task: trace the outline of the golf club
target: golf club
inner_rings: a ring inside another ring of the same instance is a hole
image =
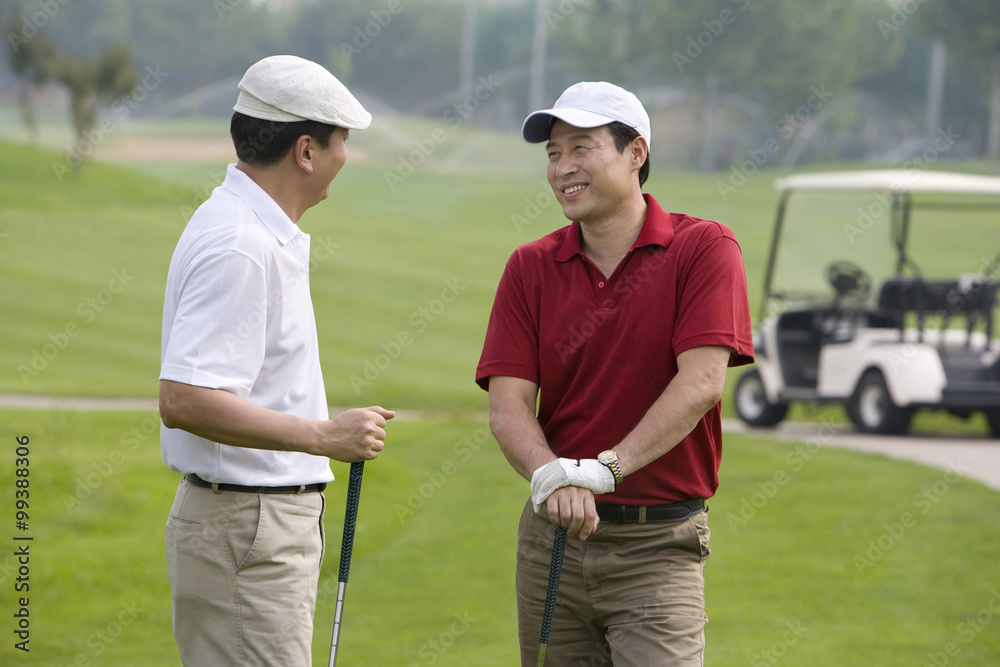
[[[544,667],[547,645],[549,638],[559,584],[567,534],[567,528],[559,525],[555,531],[547,592],[543,615],[537,666]]]
[[[364,467],[364,461],[352,463],[350,469],[340,563],[338,582],[338,591],[329,662],[329,667],[335,667],[346,587],[350,566],[362,479]]]

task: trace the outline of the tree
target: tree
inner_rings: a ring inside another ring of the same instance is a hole
[[[70,111],[78,146],[97,125],[101,109],[132,93],[139,83],[139,76],[129,47],[121,42],[92,57],[82,56],[61,46],[37,25],[26,20],[20,8],[15,8],[10,19],[4,27],[8,43],[9,66],[17,77],[25,83],[20,99],[25,121],[34,140],[37,136],[37,125],[32,97],[34,90],[50,82],[58,83],[67,90],[70,100]],[[46,10],[45,26],[61,23],[53,19],[62,11],[62,5],[55,4],[53,10]],[[76,155],[75,165],[82,159],[83,155]]]
[[[834,99],[843,99],[853,86],[892,65],[902,53],[902,45],[882,39],[874,27],[886,8],[868,0],[841,0],[837,2],[803,4],[795,0],[771,0],[767,2],[736,0],[591,0],[586,9],[573,14],[577,48],[583,60],[627,86],[630,80],[649,82],[682,82],[699,91],[704,102],[703,167],[711,167],[714,137],[711,121],[724,94],[753,95],[766,114],[776,119],[796,110],[813,95],[813,87],[829,91]],[[810,122],[820,122],[818,113]]]
[[[56,53],[55,45],[43,34],[37,33],[37,28],[29,36],[24,29],[26,23],[20,8],[15,8],[11,13],[11,18],[3,27],[3,31],[8,37],[8,63],[16,78],[22,82],[19,93],[19,103],[24,121],[32,141],[37,142],[39,133],[34,99],[37,91],[49,81],[52,61]]]
[[[989,157],[995,158],[1000,157],[1000,3],[995,0],[929,0],[929,4],[915,13],[917,24],[926,35],[943,39],[948,49],[973,72],[989,83],[989,115],[986,152]],[[905,11],[900,4],[898,11]]]
[[[50,77],[64,86],[69,94],[72,119],[78,142],[83,141],[96,126],[99,111],[116,100],[132,93],[138,84],[138,75],[132,60],[131,51],[127,46],[121,45],[110,49],[95,59],[85,60],[73,55],[58,55],[51,60]]]

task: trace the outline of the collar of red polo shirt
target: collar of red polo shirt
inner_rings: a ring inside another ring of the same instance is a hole
[[[652,195],[644,192],[643,197],[646,202],[647,210],[645,221],[639,235],[633,245],[632,249],[651,245],[668,246],[674,237],[674,231],[670,215],[664,211]],[[573,221],[569,232],[565,237],[563,244],[559,249],[555,256],[556,261],[564,262],[568,261],[577,255],[583,255],[581,243],[581,222]]]

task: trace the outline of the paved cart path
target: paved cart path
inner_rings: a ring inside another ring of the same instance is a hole
[[[891,458],[914,461],[925,465],[958,472],[1000,491],[1000,440],[985,436],[957,438],[953,436],[922,434],[907,436],[875,436],[856,433],[850,426],[825,423],[799,422],[785,422],[773,429],[751,429],[738,420],[723,420],[723,427],[726,432],[739,433],[764,440],[797,441],[845,448],[878,454]],[[62,397],[27,395],[0,395],[0,408],[48,410],[109,411],[157,411],[157,399]],[[464,418],[487,421],[487,414],[481,411],[448,411],[398,410],[396,419],[407,420],[434,418]],[[336,414],[345,408],[331,406],[330,414]]]
[[[723,420],[723,430],[764,439],[813,443],[878,454],[891,458],[913,461],[929,466],[955,471],[969,478],[979,480],[994,489],[1000,490],[1000,439],[992,439],[985,435],[959,437],[921,433],[905,436],[877,436],[858,433],[851,426],[825,423],[785,422],[773,429],[753,429],[737,420]]]

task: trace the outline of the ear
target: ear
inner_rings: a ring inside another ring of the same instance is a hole
[[[298,138],[293,146],[292,151],[297,166],[304,171],[311,174],[314,170],[313,159],[316,148],[315,141],[308,135],[303,135]]]
[[[636,169],[640,169],[645,162],[648,155],[648,145],[646,141],[642,136],[638,136],[633,141],[630,148],[632,160]]]

